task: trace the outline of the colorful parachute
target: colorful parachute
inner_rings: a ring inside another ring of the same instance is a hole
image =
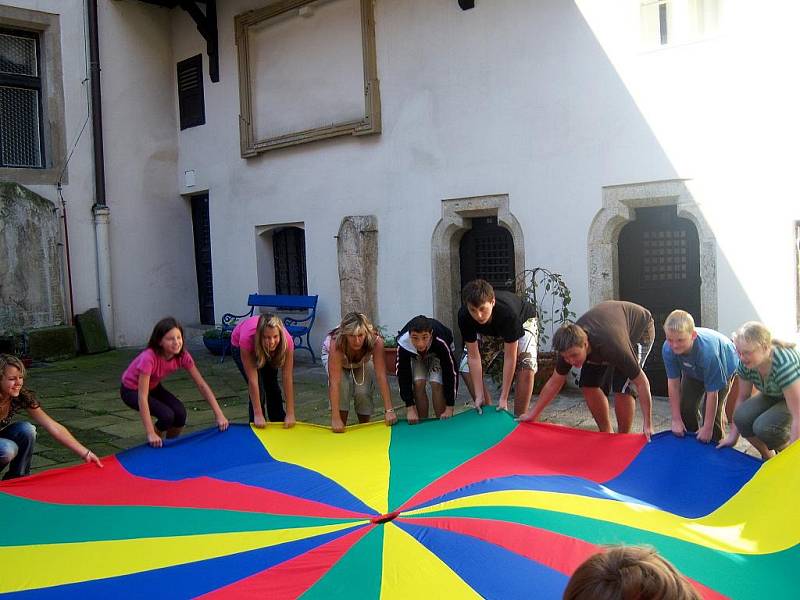
[[[652,545],[688,576],[707,598],[796,598],[800,548],[800,443],[764,464],[739,453],[660,433],[648,444],[641,435],[611,435],[540,424],[516,424],[508,414],[487,411],[483,416],[470,412],[447,421],[386,427],[381,423],[352,427],[342,436],[321,427],[299,424],[291,431],[274,424],[262,431],[235,425],[227,432],[206,431],[184,437],[157,450],[141,446],[107,459],[102,470],[86,464],[0,484],[0,594],[23,598],[137,598],[150,595],[175,597],[362,598],[559,598],[572,570],[601,545],[619,543]]]

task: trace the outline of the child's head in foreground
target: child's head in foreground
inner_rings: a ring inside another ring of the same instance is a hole
[[[653,549],[633,546],[620,546],[610,548],[594,554],[578,567],[570,579],[563,595],[563,600],[700,600],[701,596],[673,566]]]

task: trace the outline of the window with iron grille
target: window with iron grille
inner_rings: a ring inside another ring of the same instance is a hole
[[[496,217],[481,217],[471,219],[472,228],[464,234],[460,246],[461,280],[462,287],[469,281],[478,278],[488,281],[495,289],[512,291],[515,277],[515,262],[513,238],[510,232],[498,224]]]
[[[303,229],[296,227],[288,227],[273,232],[273,246],[275,278],[275,293],[279,295],[307,295],[307,288],[305,250],[305,237]]]
[[[41,168],[45,166],[44,157],[44,142],[42,126],[42,88],[39,34],[20,30],[0,29],[0,167],[33,168]]]
[[[202,56],[198,55],[177,63],[177,76],[180,122],[180,130],[205,124],[204,101],[202,61]]]

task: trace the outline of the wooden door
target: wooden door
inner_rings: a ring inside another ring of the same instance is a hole
[[[652,313],[655,323],[656,340],[644,369],[650,381],[653,394],[665,396],[667,392],[666,374],[661,356],[661,348],[664,341],[663,322],[672,310],[680,308],[692,314],[697,326],[701,326],[699,240],[696,228],[690,221],[677,216],[677,206],[636,208],[636,220],[625,225],[620,234],[618,245],[618,262],[620,277],[620,299],[637,303],[647,308]]]
[[[206,194],[191,197],[192,221],[193,227],[195,259],[200,320],[202,324],[214,325],[214,307],[211,245],[209,207],[209,198]]]

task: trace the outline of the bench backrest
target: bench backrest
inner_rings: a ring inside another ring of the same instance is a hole
[[[255,307],[271,307],[281,310],[296,310],[300,309],[315,310],[317,303],[318,295],[309,296],[295,295],[272,295],[250,294],[248,298],[248,305]]]

